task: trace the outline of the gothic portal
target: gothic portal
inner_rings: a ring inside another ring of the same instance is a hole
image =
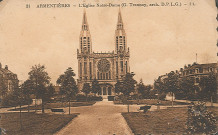
[[[110,95],[115,95],[114,85],[116,84],[117,80],[119,80],[128,72],[130,72],[129,61],[130,54],[129,52],[129,48],[127,48],[127,39],[120,10],[118,14],[118,19],[117,26],[115,32],[115,51],[110,52],[106,53],[96,53],[92,51],[92,40],[91,35],[89,30],[89,26],[87,20],[86,12],[84,10],[82,25],[82,27],[79,39],[79,49],[77,49],[78,69],[78,84],[79,90],[81,90],[83,86],[84,83],[91,83],[94,78],[98,80],[101,87],[101,91],[97,94],[100,95],[104,98],[106,98]]]

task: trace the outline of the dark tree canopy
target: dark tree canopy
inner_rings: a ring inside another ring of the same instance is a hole
[[[101,88],[97,79],[95,78],[92,82],[92,93],[96,93],[95,94],[101,91]]]
[[[83,92],[87,95],[91,92],[91,87],[89,83],[84,83],[82,91]]]
[[[133,75],[134,77],[134,74],[127,73],[123,79],[123,88],[121,92],[125,95],[129,95],[130,93],[135,91],[135,84],[137,83],[135,79],[134,81]]]
[[[61,85],[60,86],[60,94],[66,96],[64,97],[70,98],[74,97],[78,92],[78,87],[77,87],[75,79],[74,80],[75,74],[72,68],[70,67],[63,73],[65,74],[60,75],[58,79],[57,80],[57,84]]]

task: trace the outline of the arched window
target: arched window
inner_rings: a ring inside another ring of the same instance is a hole
[[[106,73],[106,80],[108,80],[108,73]]]
[[[103,73],[103,80],[105,80],[105,73]]]
[[[111,79],[111,72],[109,70],[109,79]]]
[[[102,79],[102,73],[100,73],[100,79]]]

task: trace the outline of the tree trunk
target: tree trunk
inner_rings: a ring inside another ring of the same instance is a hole
[[[42,98],[42,113],[44,113],[44,100]]]
[[[172,108],[173,106],[173,91],[172,93]]]
[[[86,94],[86,103],[88,99],[88,94]]]
[[[69,116],[70,114],[70,98],[69,100]]]
[[[128,114],[129,112],[129,102],[127,100],[128,108]]]
[[[29,112],[29,101],[28,103],[28,114]]]
[[[21,109],[21,103],[20,105],[20,130],[22,130],[22,119],[21,112],[22,114]]]
[[[35,98],[35,113],[37,111],[36,108],[36,95]]]
[[[213,99],[211,95],[211,106],[213,106]]]

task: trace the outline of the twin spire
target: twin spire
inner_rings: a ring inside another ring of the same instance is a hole
[[[83,17],[82,26],[82,30],[85,31],[89,31],[89,28],[87,20],[86,10],[84,10]],[[117,30],[123,30],[123,23],[122,18],[121,11],[119,8],[118,19],[117,26]]]

